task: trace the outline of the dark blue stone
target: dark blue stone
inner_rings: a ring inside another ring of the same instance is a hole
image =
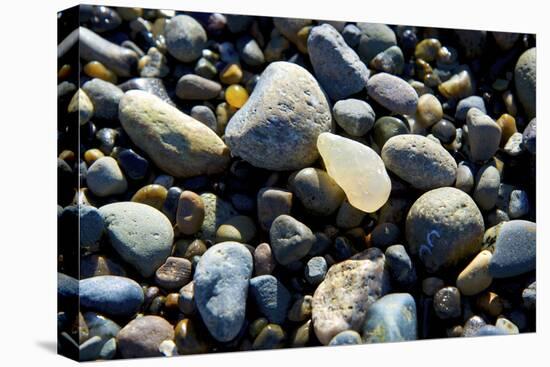
[[[494,252],[489,264],[489,274],[495,278],[504,278],[516,276],[534,270],[536,266],[536,223],[523,220],[512,220],[503,224],[498,233],[496,239]]]
[[[123,149],[118,155],[117,159],[120,166],[127,177],[133,180],[139,180],[144,178],[147,173],[149,165],[148,161],[144,158],[135,152],[131,149]]]
[[[103,218],[97,209],[92,206],[85,206],[81,206],[79,211],[80,221],[80,247],[87,248],[93,250],[97,249],[97,246],[101,238],[104,231],[104,222]]]
[[[324,254],[328,249],[332,243],[330,239],[325,233],[321,232],[316,232],[314,233],[315,239],[309,252],[308,255],[313,256]]]
[[[399,285],[403,287],[410,287],[416,282],[417,278],[416,271],[414,265],[406,251],[403,245],[392,245],[387,248],[385,252],[386,262],[388,264],[393,280]]]
[[[328,345],[330,346],[347,345],[353,345],[362,344],[362,342],[360,334],[355,331],[351,330],[347,330],[341,332],[332,338]]]
[[[271,323],[282,324],[286,318],[287,312],[290,305],[291,298],[290,294],[286,288],[278,279],[271,275],[261,275],[250,280],[250,291],[260,311]]]
[[[109,128],[102,128],[96,132],[96,138],[99,143],[99,149],[106,155],[110,155],[115,145],[117,136],[118,134],[116,130]]]
[[[523,132],[523,137],[522,142],[525,148],[532,154],[536,154],[536,118],[533,118],[529,123]]]
[[[140,308],[144,300],[143,290],[139,284],[131,279],[118,276],[105,275],[84,279],[80,281],[80,302],[83,307],[113,316],[118,316],[125,317],[134,315]]]
[[[415,301],[411,295],[407,293],[393,293],[385,296],[379,299],[370,306],[367,312],[363,329],[363,341],[366,343],[391,342],[413,340],[417,340],[417,323],[416,306]]]
[[[74,300],[78,297],[79,289],[79,285],[78,280],[72,277],[62,273],[58,273],[57,281],[58,295],[60,301],[66,301],[68,302]]]
[[[461,121],[465,121],[467,113],[469,109],[474,107],[480,110],[484,113],[486,113],[486,109],[485,104],[482,97],[478,96],[471,96],[463,99],[459,101],[457,107],[456,106],[455,119]]]
[[[175,222],[176,214],[180,196],[183,191],[178,187],[175,186],[168,189],[167,196],[161,210],[167,217],[173,225]]]
[[[344,237],[337,237],[334,242],[333,251],[334,258],[338,261],[342,261],[348,259],[352,254],[351,245],[348,239]]]
[[[478,329],[472,336],[484,336],[505,335],[509,335],[505,330],[495,327],[497,326],[489,325],[485,325]]]
[[[256,202],[255,198],[251,198],[251,197],[244,194],[237,193],[232,195],[231,194],[230,200],[231,198],[231,202],[237,211],[245,213],[250,213],[254,211],[255,210]]]

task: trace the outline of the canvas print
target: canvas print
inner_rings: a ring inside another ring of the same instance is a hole
[[[290,18],[121,7],[81,5],[58,12],[58,158],[58,347],[61,354],[80,361],[102,360],[303,347],[324,347],[434,339],[536,332],[536,35],[485,30],[447,29],[405,25]]]

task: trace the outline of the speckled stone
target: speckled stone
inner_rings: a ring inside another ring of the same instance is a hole
[[[252,272],[253,262],[251,253],[244,245],[233,242],[224,242],[210,247],[201,257],[194,274],[194,291],[196,306],[210,334],[218,341],[225,342],[232,340],[237,336],[241,329],[245,320],[246,308],[246,298],[248,293],[249,281]]]
[[[407,82],[400,78],[387,73],[379,73],[369,78],[367,85],[367,89],[368,95],[381,105],[392,112],[411,115],[415,113],[418,101],[418,96],[416,92]]]
[[[377,299],[389,291],[389,275],[384,265],[384,255],[378,248],[371,248],[356,255],[350,259],[331,266],[324,280],[317,288],[313,296],[312,311],[312,319],[315,333],[320,342],[325,345],[339,332],[351,329],[357,331],[362,327],[368,307]]]
[[[522,298],[524,307],[529,310],[535,309],[536,305],[536,281],[528,285],[528,287],[523,290],[522,293]]]
[[[105,221],[107,235],[112,246],[123,259],[134,267],[143,277],[149,277],[162,265],[171,252],[174,234],[170,221],[159,211],[147,205],[133,202],[119,202],[102,206],[99,210]]]
[[[340,100],[358,92],[364,89],[369,75],[369,71],[366,66],[352,48],[347,45],[342,36],[333,26],[326,23],[312,28],[308,38],[307,45],[308,53],[316,76],[322,86],[332,100]]]
[[[407,216],[406,223],[406,236],[409,252],[413,255],[418,255],[428,271],[435,272],[442,267],[451,266],[463,259],[476,253],[480,250],[484,231],[484,224],[482,215],[472,199],[462,191],[455,188],[447,187],[429,191],[421,196],[412,206]]]
[[[495,244],[493,255],[489,264],[489,274],[495,278],[506,278],[511,277],[525,273],[535,269],[536,263],[536,223],[523,220],[512,220],[503,224],[498,231]]]
[[[457,166],[453,157],[440,145],[423,136],[410,134],[412,135],[398,135],[391,138],[385,143],[382,151],[381,156],[387,168],[399,177],[409,183],[414,187],[420,189],[427,190],[445,186],[450,186],[455,182]]]
[[[416,305],[415,301],[411,295],[407,293],[394,293],[383,296],[370,306],[366,314],[364,326],[362,327],[363,343],[392,342],[412,340],[417,340],[417,328]]]
[[[151,315],[140,317],[129,322],[118,334],[116,338],[118,347],[123,358],[136,358],[162,356],[159,348],[161,343],[166,340],[174,340],[174,331],[172,325],[162,317]]]
[[[285,321],[288,309],[290,305],[291,298],[289,292],[283,284],[278,279],[271,275],[262,275],[250,279],[249,290],[260,312],[272,323],[281,324]]]
[[[510,219],[517,219],[523,217],[529,213],[530,207],[527,193],[522,190],[513,190],[510,195],[510,199],[508,209],[508,215]]]

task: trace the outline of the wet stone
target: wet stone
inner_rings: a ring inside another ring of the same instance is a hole
[[[390,116],[385,116],[376,120],[373,130],[373,134],[374,140],[379,148],[381,150],[387,141],[394,136],[409,133],[409,128],[405,122],[398,118]]]
[[[276,265],[276,262],[272,254],[271,247],[266,243],[262,243],[256,247],[253,255],[254,259],[254,271],[256,276],[264,275],[268,275],[272,273]]]
[[[132,202],[136,202],[148,205],[153,207],[160,211],[167,197],[167,191],[165,187],[155,184],[150,184],[142,187],[135,193],[131,199]]]
[[[460,293],[458,289],[454,287],[445,287],[436,292],[434,296],[434,309],[437,316],[441,319],[446,319],[455,318],[461,315],[461,306]]]
[[[201,197],[192,191],[184,191],[180,194],[176,217],[176,223],[180,232],[187,235],[192,235],[199,231],[203,223],[205,216],[205,205]]]

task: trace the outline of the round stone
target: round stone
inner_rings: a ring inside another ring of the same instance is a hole
[[[259,190],[257,197],[257,206],[258,220],[262,229],[265,230],[269,230],[274,219],[280,215],[285,214],[290,214],[292,203],[293,194],[289,191],[275,188],[267,187]]]
[[[196,306],[210,334],[217,340],[221,342],[226,342],[235,338],[242,328],[246,313],[246,300],[248,292],[249,280],[252,273],[253,262],[251,253],[244,245],[233,242],[223,242],[210,247],[201,257],[196,268],[194,276],[194,293]]]
[[[102,157],[95,161],[88,169],[86,180],[88,187],[94,194],[100,197],[103,197],[120,194],[126,191],[127,187],[127,181],[115,159],[111,157]]]
[[[325,164],[328,175],[333,178],[345,193],[350,204],[367,213],[375,212],[388,200],[391,190],[391,182],[382,160],[374,150],[358,142],[329,133],[322,133],[317,140],[317,146]],[[356,157],[352,161],[349,157]]]
[[[501,138],[501,128],[487,115],[476,108],[470,108],[467,114],[466,119],[468,130],[468,140],[470,147],[470,151],[472,160],[479,162],[485,161],[491,158],[496,152],[498,150]]]
[[[123,91],[115,85],[97,78],[95,78],[83,84],[82,89],[92,102],[94,109],[94,116],[98,118],[109,120],[116,120],[118,115],[118,109],[120,101],[123,95]]]
[[[493,166],[488,165],[481,168],[476,175],[476,186],[473,193],[473,197],[480,209],[487,211],[491,209],[496,205],[498,197],[498,192],[500,184],[500,174],[497,169]]]
[[[378,119],[375,123],[373,130],[373,137],[376,144],[379,148],[381,150],[387,141],[392,137],[397,135],[406,134],[410,134],[409,128],[405,122],[398,118],[390,116],[385,116]]]
[[[204,105],[195,105],[191,110],[190,115],[195,119],[201,122],[207,126],[216,133],[218,129],[216,115],[212,109]]]
[[[375,120],[375,113],[370,105],[364,101],[356,99],[347,99],[343,100],[340,100],[333,105],[333,114],[336,121],[343,130],[350,135],[355,136],[363,136],[373,127]]]
[[[343,331],[348,330],[359,331],[364,323],[368,308],[375,300],[389,292],[389,275],[384,266],[385,262],[383,253],[378,248],[371,248],[353,256],[352,258],[331,266],[325,278],[317,288],[313,296],[312,309],[312,321],[316,336],[323,345],[327,345],[334,336]]]
[[[130,202],[119,202],[102,206],[99,210],[105,221],[107,235],[111,244],[118,254],[144,277],[149,277],[162,265],[171,253],[174,235],[171,223],[161,212],[145,204]]]
[[[247,216],[235,216],[230,219],[223,224],[217,229],[216,234],[216,242],[220,242],[231,241],[243,243],[245,244],[250,242],[256,235],[256,227],[253,220]]]
[[[175,328],[175,341],[178,353],[181,355],[204,353],[208,352],[208,344],[204,340],[199,331],[192,320],[187,318],[179,321]]]
[[[395,33],[389,26],[379,23],[365,23],[360,22],[356,25],[360,29],[361,34],[357,51],[362,61],[367,65],[370,63],[371,59],[381,52],[397,44]]]
[[[476,108],[482,112],[487,113],[484,101],[482,97],[478,96],[470,96],[460,100],[457,105],[455,113],[455,119],[459,121],[465,121],[467,116],[468,111],[472,108]]]
[[[495,278],[506,278],[516,276],[534,270],[536,266],[536,223],[524,220],[512,220],[503,224],[498,231],[495,242],[493,255],[489,264],[489,274]]]
[[[469,194],[472,190],[474,186],[474,176],[471,169],[469,165],[463,163],[459,164],[456,173],[456,180],[454,186],[458,189],[463,191]]]
[[[129,278],[117,276],[106,275],[104,276],[98,276],[80,280],[79,285],[79,294],[80,304],[85,308],[116,317],[128,317],[134,315],[140,308],[144,300],[144,295],[141,286],[136,282]]]
[[[327,263],[324,257],[319,256],[315,256],[308,261],[304,269],[304,274],[306,279],[311,285],[315,286],[319,284],[324,278],[328,269]]]
[[[369,66],[375,70],[392,74],[396,75],[400,75],[403,71],[405,63],[404,56],[402,51],[400,47],[396,46],[392,46],[379,53],[370,61]]]
[[[314,215],[325,216],[330,215],[338,209],[345,197],[344,191],[337,184],[325,171],[315,168],[304,168],[297,173],[292,180],[291,184],[294,193],[308,212]]]
[[[307,48],[310,60],[317,78],[324,89],[333,101],[339,100],[359,92],[364,89],[369,75],[369,71],[366,66],[352,48],[347,45],[342,36],[333,26],[326,23],[312,28],[307,41]]]
[[[84,205],[80,206],[79,215],[79,228],[80,234],[79,236],[81,249],[89,251],[97,251],[99,248],[99,242],[104,232],[104,222],[103,218],[97,209],[91,206]]]
[[[263,71],[259,80],[246,104],[233,115],[225,130],[225,140],[231,149],[231,153],[242,158],[257,167],[273,170],[290,170],[304,168],[313,163],[319,157],[315,146],[319,133],[330,130],[332,119],[328,102],[315,78],[305,69],[295,64],[284,62],[273,62]],[[300,124],[293,123],[301,120]]]
[[[119,152],[116,158],[119,165],[122,169],[124,173],[129,179],[134,180],[139,180],[143,179],[146,175],[148,171],[149,166],[149,162],[144,158],[135,152],[131,149],[124,149],[120,152]]]
[[[347,24],[344,28],[342,32],[342,35],[346,43],[351,47],[356,47],[359,43],[359,41],[361,37],[361,30],[354,24]]]
[[[198,59],[201,55],[202,49],[206,47],[207,36],[205,31],[201,24],[191,17],[187,15],[179,15],[170,19],[165,26],[164,34],[166,41],[166,46],[169,53],[178,60],[184,62],[190,62]]]
[[[237,84],[233,84],[228,87],[225,92],[225,96],[227,103],[231,106],[235,108],[239,108],[243,107],[249,98],[247,90],[242,86]]]
[[[272,254],[271,247],[266,243],[262,243],[258,245],[254,251],[253,258],[254,256],[254,274],[257,276],[264,275],[268,275],[272,273],[276,265],[276,262]]]
[[[398,135],[391,138],[385,143],[381,153],[382,159],[388,169],[417,189],[428,190],[445,186],[451,186],[455,182],[457,166],[454,158],[441,145],[436,143],[425,137],[418,135],[406,134],[408,135]]]
[[[536,114],[536,48],[534,47],[525,51],[519,58],[516,64],[514,72],[514,78],[517,95],[524,109],[527,114],[528,118],[533,118]]]
[[[135,193],[131,199],[132,202],[136,202],[148,205],[153,207],[158,210],[161,210],[166,199],[168,192],[166,188],[160,185],[156,184],[150,184],[142,187]]]
[[[433,303],[435,312],[437,316],[441,319],[446,319],[455,318],[461,315],[461,301],[460,294],[459,290],[455,287],[446,287],[441,289],[435,293]]]
[[[437,138],[444,144],[450,144],[455,140],[456,136],[456,129],[454,125],[450,122],[446,120],[442,119],[433,125],[431,131],[433,135]]]
[[[492,255],[490,251],[484,250],[479,253],[466,267],[457,277],[456,284],[461,293],[466,296],[471,296],[479,293],[488,288],[492,282],[492,278],[488,271],[489,263],[491,259]]]
[[[496,317],[502,313],[504,305],[503,301],[499,295],[493,292],[485,292],[477,297],[476,306],[482,311],[493,317]]]
[[[369,235],[370,242],[372,246],[377,247],[381,249],[385,249],[389,246],[396,244],[401,236],[401,232],[399,228],[396,224],[389,222],[380,223],[374,227],[372,231]]]
[[[275,258],[280,265],[287,265],[304,257],[309,251],[315,239],[313,233],[307,226],[288,215],[283,214],[277,217],[273,222],[269,231],[272,250]]]
[[[269,324],[262,329],[262,330],[254,340],[252,347],[253,350],[261,350],[281,348],[284,341],[286,337],[286,335],[281,326],[274,324]]]
[[[387,73],[379,73],[369,78],[367,85],[367,94],[382,106],[392,112],[403,114],[411,115],[416,112],[418,100],[418,96],[416,92],[405,80]]]
[[[525,129],[523,133],[523,140],[522,142],[524,147],[532,154],[536,154],[536,118],[533,118],[529,123]]]
[[[328,344],[329,346],[348,345],[353,345],[362,344],[361,335],[357,332],[353,330],[347,330],[339,333],[332,338]]]
[[[162,288],[169,290],[179,289],[188,283],[191,279],[192,266],[190,261],[184,258],[174,257],[168,257],[165,263],[158,268],[155,273],[155,282]]]
[[[393,293],[384,296],[379,299],[370,306],[367,311],[364,325],[362,328],[363,342],[368,343],[391,342],[413,340],[417,340],[417,331],[416,304],[414,299],[409,293]]]
[[[465,193],[455,188],[447,187],[429,191],[418,198],[409,210],[406,220],[406,236],[409,252],[413,255],[418,255],[421,261],[429,272],[437,272],[440,268],[454,265],[463,259],[475,254],[480,250],[484,232],[484,223],[482,215],[473,200]]]
[[[216,82],[194,74],[186,74],[179,79],[176,86],[176,93],[177,97],[183,100],[208,100],[218,97],[222,89],[222,86]]]
[[[192,235],[199,231],[203,223],[205,216],[205,206],[202,197],[191,191],[183,191],[179,198],[178,207],[176,215],[176,223],[180,232],[186,235]]]
[[[116,338],[118,347],[123,358],[136,358],[162,356],[161,352],[159,348],[162,342],[166,340],[174,340],[174,331],[172,325],[161,317],[157,316],[148,315],[137,318],[129,322],[118,334]]]
[[[245,63],[251,66],[257,66],[262,65],[265,61],[264,55],[262,50],[258,44],[255,39],[249,36],[243,36],[236,41],[237,48],[240,56]]]
[[[310,318],[311,317],[313,297],[309,295],[305,295],[296,300],[289,310],[288,315],[288,320],[295,322],[300,322]]]
[[[271,275],[261,275],[251,279],[249,285],[249,290],[261,314],[265,316],[271,323],[281,324],[285,321],[288,309],[290,305],[291,297],[289,292],[283,284],[278,279]]]
[[[403,245],[397,244],[388,247],[385,252],[385,256],[390,272],[395,283],[404,288],[407,288],[415,284],[417,279],[416,271],[413,263],[406,251]]]
[[[336,226],[340,228],[347,229],[358,227],[366,216],[366,213],[358,209],[353,206],[345,199],[340,206],[337,212],[336,219]]]
[[[510,199],[508,209],[508,215],[510,219],[516,219],[524,216],[529,213],[530,207],[527,193],[522,190],[513,190],[510,195]]]
[[[425,94],[419,97],[416,111],[415,120],[417,122],[421,125],[426,128],[430,127],[441,120],[443,116],[443,110],[440,102],[434,95],[430,94]]]
[[[509,140],[517,131],[516,122],[514,117],[506,113],[500,116],[498,120],[496,120],[497,125],[501,128],[502,134],[501,136],[500,147],[503,148]]]
[[[122,126],[134,144],[146,152],[159,168],[172,176],[185,178],[205,174],[215,174],[224,170],[229,162],[229,150],[218,135],[202,123],[185,114],[152,94],[137,90],[132,90],[125,93],[120,103],[119,118]]]

